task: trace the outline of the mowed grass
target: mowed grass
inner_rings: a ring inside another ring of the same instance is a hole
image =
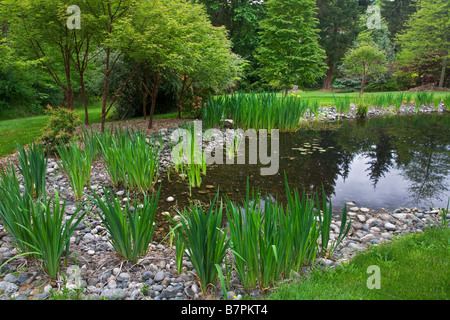
[[[347,265],[326,271],[313,271],[311,275],[292,283],[283,284],[267,298],[274,300],[446,300],[450,299],[450,228],[435,228],[428,229],[422,234],[413,234],[394,240],[387,244],[383,244],[358,255]],[[369,266],[378,266],[380,271],[380,289],[368,289],[367,282],[374,272],[367,273]]]
[[[10,120],[4,120],[0,121],[0,157],[4,157],[16,151],[16,142],[21,145],[25,145],[37,140],[42,135],[42,130],[45,126],[49,116],[45,115],[38,116],[14,119]],[[101,101],[94,101],[88,108],[89,115],[88,113],[90,123],[101,123]],[[176,112],[173,112],[154,116],[155,119],[169,119],[178,117]],[[77,114],[82,122],[84,124],[85,117],[84,108],[80,106],[77,110]]]

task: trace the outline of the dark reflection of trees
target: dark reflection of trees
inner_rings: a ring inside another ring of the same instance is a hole
[[[393,158],[394,153],[393,151],[393,147],[391,143],[392,138],[389,134],[386,129],[381,129],[378,133],[377,141],[374,141],[374,144],[369,151],[364,154],[371,160],[365,164],[370,166],[365,170],[369,172],[369,177],[373,184],[375,189],[378,181],[388,173],[393,165]]]
[[[411,197],[417,203],[432,198],[443,200],[441,196],[449,191],[449,185],[445,182],[450,172],[450,147],[449,143],[450,131],[450,116],[441,116],[443,117],[432,116],[412,117],[409,122],[405,122],[401,125],[392,130],[397,137],[396,149],[398,157],[397,162],[398,167],[401,168],[403,176],[407,178],[411,183],[409,190]]]
[[[368,176],[374,186],[393,169],[399,169],[405,178],[411,182],[411,187],[405,191],[414,199],[430,199],[449,191],[448,178],[450,171],[450,152],[449,148],[450,126],[450,115],[433,116],[421,115],[412,117],[375,118],[365,121],[343,121],[341,129],[316,131],[318,130],[301,131],[294,134],[280,134],[280,165],[278,174],[274,176],[260,176],[261,165],[223,165],[209,168],[207,176],[203,180],[201,188],[194,188],[192,198],[208,202],[214,195],[213,190],[208,194],[199,194],[198,190],[205,190],[206,185],[220,186],[221,193],[237,201],[245,197],[247,176],[251,187],[258,188],[260,192],[277,196],[280,201],[285,202],[285,188],[284,173],[286,173],[290,187],[311,193],[324,187],[328,196],[334,195],[337,180],[341,176],[344,180],[348,177],[353,159],[358,155],[364,155],[368,160]],[[316,152],[302,156],[299,151],[291,149],[301,147],[306,142],[311,143],[316,142],[327,151],[323,153]],[[176,188],[187,192],[187,185],[183,185],[179,188],[175,185],[171,185],[167,192],[173,193]],[[180,205],[188,200],[186,195],[186,199],[178,199]]]

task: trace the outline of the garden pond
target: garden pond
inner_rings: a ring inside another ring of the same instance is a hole
[[[336,213],[341,212],[346,203],[353,202],[355,206],[381,211],[386,210],[392,211],[401,207],[429,209],[433,207],[445,208],[450,195],[450,114],[426,114],[382,117],[334,122],[311,122],[295,133],[280,133],[279,138],[280,159],[278,174],[264,177],[260,173],[261,164],[255,165],[209,165],[200,188],[193,188],[190,196],[187,180],[181,181],[175,172],[170,173],[171,181],[164,177],[161,187],[160,211],[167,211],[172,215],[176,214],[176,210],[189,206],[189,200],[199,200],[203,203],[209,203],[217,191],[233,200],[238,201],[245,199],[247,178],[251,187],[264,194],[268,193],[282,202],[285,198],[285,173],[291,189],[297,188],[311,194],[323,187]],[[166,202],[167,197],[173,197],[175,202]],[[249,141],[246,142],[247,158]]]

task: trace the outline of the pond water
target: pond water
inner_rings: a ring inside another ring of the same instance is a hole
[[[251,186],[260,190],[263,194],[268,193],[282,201],[285,197],[284,171],[291,188],[298,188],[310,193],[323,187],[336,212],[341,211],[346,202],[353,201],[357,206],[378,210],[393,210],[400,207],[416,207],[426,209],[433,207],[446,207],[450,192],[450,114],[440,114],[384,117],[361,120],[347,120],[334,123],[318,124],[291,134],[280,133],[279,141],[280,157],[278,174],[271,176],[260,176],[261,165],[210,165],[200,188],[193,188],[190,197],[187,181],[181,182],[171,173],[171,183],[165,178],[162,183],[162,191],[160,204],[164,210],[171,212],[188,205],[190,200],[198,200],[209,203],[219,188],[221,193],[227,195],[234,200],[239,201],[245,197],[247,177]],[[164,203],[167,196],[172,196],[177,200],[173,203]]]

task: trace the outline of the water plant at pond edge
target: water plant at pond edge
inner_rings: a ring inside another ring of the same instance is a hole
[[[341,229],[338,239],[329,246],[331,217],[331,205],[327,205],[325,194],[323,194],[323,207],[321,212],[318,194],[315,201],[304,194],[300,197],[297,188],[291,193],[285,176],[287,200],[286,209],[268,196],[263,197],[257,192],[255,197],[253,190],[251,198],[248,182],[247,181],[246,201],[240,207],[226,198],[226,209],[231,238],[231,250],[235,257],[235,269],[246,291],[259,285],[260,289],[264,290],[273,285],[279,280],[290,276],[292,271],[298,272],[305,265],[313,264],[318,255],[330,255],[348,233],[351,225],[347,218],[346,211],[342,214],[341,223]]]
[[[130,205],[126,205],[122,210],[121,202],[119,198],[115,197],[111,189],[103,187],[103,192],[106,200],[102,200],[92,189],[93,196],[89,198],[98,206],[101,212],[98,213],[105,227],[108,231],[111,237],[111,243],[117,254],[127,260],[134,262],[140,257],[146,254],[154,232],[156,228],[154,221],[156,216],[157,204],[159,200],[160,190],[155,194],[150,197],[144,193],[142,204],[139,204],[135,197],[133,204],[134,210],[130,210]]]
[[[56,147],[57,152],[61,159],[60,164],[61,166],[68,176],[71,186],[77,200],[82,199],[83,195],[84,187],[89,187],[90,185],[91,170],[93,158],[90,153],[92,151],[89,149],[82,150],[80,144],[72,141],[67,145],[60,145]]]
[[[98,139],[100,146],[102,156],[106,164],[106,169],[113,183],[117,187],[121,182],[129,191],[138,191],[145,193],[153,188],[159,176],[159,155],[160,147],[147,143],[146,136],[142,131],[126,130],[120,128],[102,134]]]
[[[198,205],[191,202],[189,210],[184,208],[181,212],[177,210],[181,218],[180,223],[172,219],[174,218],[169,218],[174,225],[174,232],[177,232],[182,242],[183,248],[186,248],[185,253],[195,268],[197,276],[200,282],[203,294],[205,294],[210,284],[215,284],[218,275],[218,271],[215,265],[222,263],[228,248],[230,241],[227,236],[227,230],[220,229],[222,218],[222,212],[223,208],[222,204],[218,205],[218,201],[219,191],[211,203],[206,213],[201,204]],[[177,249],[177,256],[184,252]]]
[[[338,120],[340,119],[341,113],[347,114],[350,109],[350,99],[348,96],[336,98],[336,97],[333,93],[333,97],[336,105],[336,110],[338,114]]]
[[[273,129],[278,129],[282,132],[294,132],[298,130],[300,119],[308,109],[308,102],[295,96],[280,97],[275,93],[264,93],[260,94],[252,93],[247,94],[241,93],[234,93],[234,94],[210,98],[205,106],[203,106],[202,117],[204,125],[208,128],[223,126],[225,119],[229,118],[233,119],[235,126],[246,130],[250,128],[256,130],[263,129],[267,129],[269,133]]]
[[[181,175],[183,181],[186,176],[187,176],[189,184],[189,190],[191,196],[192,194],[192,187],[201,187],[202,176],[206,175],[206,169],[207,167],[205,155],[200,146],[196,144],[202,134],[201,130],[198,130],[196,123],[192,122],[193,123],[186,124],[180,127],[187,133],[186,140],[187,143],[182,145],[178,150],[178,160],[175,161],[175,171]]]
[[[45,194],[45,182],[47,166],[47,158],[41,146],[33,143],[30,147],[25,148],[16,143],[18,152],[17,154],[19,165],[19,171],[23,177],[26,192],[34,198],[39,198]]]

